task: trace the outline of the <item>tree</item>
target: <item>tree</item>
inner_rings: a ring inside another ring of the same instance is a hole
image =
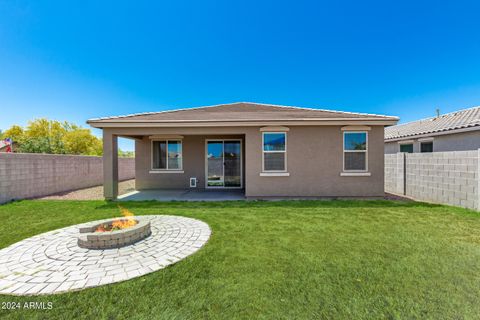
[[[135,157],[135,155],[134,151],[124,151],[119,148],[118,151],[118,156],[124,158],[128,158]]]
[[[88,155],[102,155],[102,141],[93,135],[89,129],[82,128],[72,123],[58,121],[45,119],[37,119],[30,121],[25,129],[17,125],[14,125],[3,133],[4,138],[12,138],[16,146],[15,150],[19,152],[30,153],[69,154]]]
[[[2,137],[3,139],[8,138],[12,139],[14,142],[15,143],[20,143],[24,138],[24,132],[23,128],[17,125],[14,125],[12,126],[4,132]]]
[[[58,121],[45,119],[35,119],[37,120],[30,121],[25,131],[25,138],[21,146],[22,152],[24,152],[58,154],[65,154],[64,142],[62,140],[67,131],[68,124],[66,122],[62,123]]]
[[[66,132],[62,140],[64,144],[64,150],[69,154],[97,155],[101,155],[103,150],[102,149],[102,142],[96,137],[92,135],[89,129],[78,128],[74,130]]]

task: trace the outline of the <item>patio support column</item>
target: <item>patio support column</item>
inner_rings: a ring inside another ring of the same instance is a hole
[[[103,129],[103,168],[104,190],[104,198],[107,200],[115,200],[118,195],[118,140],[117,136],[108,131],[108,129]]]

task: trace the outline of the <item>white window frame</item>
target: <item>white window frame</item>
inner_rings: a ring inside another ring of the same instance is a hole
[[[151,139],[151,171],[154,172],[183,172],[183,143],[182,139],[163,139],[160,138],[156,139]],[[166,168],[163,169],[159,168],[155,168],[153,167],[154,161],[154,153],[153,146],[155,141],[165,141],[167,150],[166,151]],[[180,168],[169,169],[168,166],[168,145],[169,141],[174,142],[179,142],[180,144],[181,158],[180,164]]]
[[[262,172],[265,173],[284,173],[288,172],[287,169],[287,132],[283,131],[270,131],[266,132],[262,132],[262,147],[261,145],[262,151]],[[285,136],[285,150],[281,151],[276,150],[274,151],[268,151],[264,150],[264,140],[265,134],[284,134]],[[284,170],[265,170],[265,156],[264,158],[265,153],[284,153]]]
[[[342,155],[343,165],[343,172],[350,173],[364,173],[368,172],[368,131],[344,131],[343,134],[343,151]],[[365,169],[363,170],[349,170],[345,169],[345,153],[347,152],[360,152],[365,153],[366,158],[365,159]],[[345,134],[349,134],[347,133],[365,133],[366,135],[366,149],[364,150],[345,150]]]

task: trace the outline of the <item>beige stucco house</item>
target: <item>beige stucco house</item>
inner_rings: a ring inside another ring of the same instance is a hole
[[[480,107],[474,107],[433,117],[389,127],[385,129],[385,154],[391,154],[401,152],[411,153],[459,151],[476,150],[480,149]]]
[[[118,180],[117,137],[135,138],[136,190],[159,189],[244,190],[246,198],[295,197],[379,197],[384,195],[384,127],[398,123],[396,117],[241,102],[214,106],[93,119],[87,121],[91,126],[103,129],[104,157],[104,181],[105,199],[117,198]]]

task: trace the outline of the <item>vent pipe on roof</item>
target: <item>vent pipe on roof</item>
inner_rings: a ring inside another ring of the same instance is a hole
[[[440,109],[438,108],[436,108],[436,116],[437,118],[440,117]]]

